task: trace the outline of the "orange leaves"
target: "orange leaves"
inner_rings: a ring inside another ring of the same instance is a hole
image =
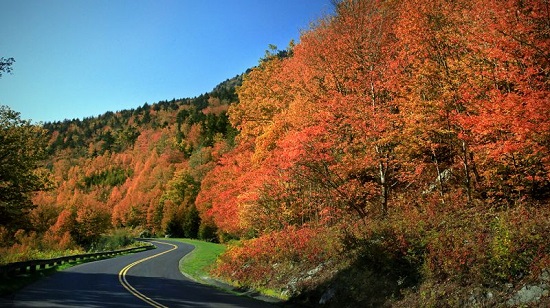
[[[262,63],[245,77],[242,86],[238,89],[239,103],[231,106],[229,110],[229,118],[232,125],[240,130],[243,137],[257,137],[271,124],[273,117],[284,109],[288,103],[285,99],[285,94],[284,90],[279,84],[279,78],[280,70],[283,60],[274,58]]]
[[[300,43],[285,53],[269,56],[247,75],[238,91],[240,102],[227,107],[227,99],[203,96],[200,105],[179,108],[174,127],[171,115],[165,115],[166,127],[142,129],[133,147],[124,153],[105,154],[73,162],[64,159],[52,164],[59,185],[57,195],[41,194],[35,199],[43,204],[62,204],[59,208],[39,207],[34,215],[54,216],[49,210],[61,212],[49,233],[69,243],[77,225],[87,226],[80,234],[93,237],[90,226],[103,223],[104,213],[112,214],[112,225],[147,226],[155,232],[181,227],[186,211],[191,211],[193,199],[204,226],[216,225],[219,237],[256,238],[230,250],[221,261],[218,274],[250,283],[269,280],[280,282],[303,262],[322,263],[335,256],[326,247],[338,247],[337,229],[347,228],[346,222],[366,222],[364,240],[376,242],[379,250],[399,257],[412,252],[416,263],[427,255],[426,269],[445,274],[465,272],[485,257],[484,211],[501,202],[513,205],[524,202],[547,204],[550,197],[550,109],[548,20],[541,7],[544,1],[444,0],[379,1],[359,0],[339,2],[336,15],[325,19],[303,34]],[[115,186],[85,192],[77,186],[80,180],[122,165],[133,171],[126,181]],[[450,215],[466,208],[481,213],[469,227],[460,225],[462,217]],[[226,107],[231,124],[241,131],[235,142],[216,130],[217,124],[227,129]],[[449,231],[437,229],[441,221],[458,221]],[[463,243],[460,236],[464,231],[468,244]],[[162,111],[147,112],[153,117]],[[186,153],[179,153],[174,144]]]
[[[487,172],[478,168],[501,170],[502,158],[513,154],[523,164],[532,162],[541,167],[535,171],[524,167],[513,172],[529,173],[528,179],[541,180],[549,165],[536,152],[546,153],[549,126],[548,90],[544,85],[544,59],[540,52],[548,40],[533,35],[534,24],[541,28],[540,16],[529,9],[521,8],[521,19],[514,21],[515,29],[509,15],[516,4],[508,2],[501,7],[494,1],[429,1],[419,0],[401,3],[380,1],[352,1],[339,3],[336,16],[322,20],[313,28],[303,34],[300,43],[293,47],[290,58],[271,57],[247,75],[239,93],[240,103],[230,108],[229,115],[233,125],[241,130],[241,142],[251,142],[240,162],[239,174],[227,164],[217,167],[208,182],[233,176],[239,184],[218,183],[207,185],[232,202],[228,205],[209,197],[208,213],[219,218],[229,209],[245,220],[234,219],[229,225],[244,224],[253,228],[254,224],[266,225],[267,216],[282,226],[295,223],[288,215],[280,215],[272,209],[281,208],[280,213],[299,213],[297,209],[317,203],[323,213],[325,208],[348,208],[363,216],[379,206],[384,213],[395,194],[405,193],[410,186],[423,192],[461,195],[464,187],[471,202],[474,186],[478,189],[484,176],[495,177],[497,173]],[[527,3],[534,8],[539,4]]]
[[[325,262],[312,256],[324,252],[314,250],[309,244],[318,238],[309,232],[323,232],[331,227],[349,230],[345,223],[361,225],[353,236],[373,245],[364,250],[378,261],[388,258],[406,262],[412,272],[424,272],[433,279],[482,279],[492,253],[488,247],[493,231],[487,229],[487,219],[503,203],[520,207],[522,203],[545,204],[550,200],[550,109],[548,20],[541,7],[543,1],[442,1],[413,0],[409,1],[343,1],[338,4],[336,15],[323,20],[304,34],[288,58],[265,61],[247,77],[239,92],[241,103],[230,108],[229,116],[241,132],[237,147],[223,157],[203,181],[196,205],[205,219],[210,219],[224,231],[236,236],[257,238],[229,250],[220,262],[217,273],[226,278],[244,283],[282,286],[289,269],[309,262]],[[532,255],[525,258],[505,252],[506,256],[519,261],[523,270],[536,261]]]
[[[224,232],[236,235],[240,235],[244,232],[239,219],[239,196],[248,189],[252,189],[252,185],[253,179],[246,177],[251,170],[251,165],[250,160],[251,154],[249,146],[241,145],[221,158],[216,167],[206,175],[201,185],[201,189],[196,200],[196,206],[200,213],[203,221],[213,221],[219,229]]]

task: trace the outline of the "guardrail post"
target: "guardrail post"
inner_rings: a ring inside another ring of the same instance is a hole
[[[29,267],[29,271],[32,273],[36,272],[36,263],[35,261],[31,261]]]

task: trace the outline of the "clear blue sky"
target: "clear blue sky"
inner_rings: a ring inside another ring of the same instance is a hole
[[[285,49],[291,39],[299,40],[300,31],[308,29],[310,24],[324,15],[332,13],[333,7],[330,0],[177,0],[0,0],[0,57],[16,59],[12,75],[4,73],[0,80],[0,105],[7,105],[12,109],[21,113],[21,117],[35,122],[61,120],[94,116],[107,112],[133,108],[165,99],[192,97],[212,90],[215,85],[256,65],[271,43]]]

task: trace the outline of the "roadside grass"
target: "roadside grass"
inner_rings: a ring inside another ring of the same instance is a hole
[[[282,295],[280,291],[266,288],[260,288],[253,290],[244,289],[239,286],[231,285],[230,288],[222,286],[227,284],[223,282],[221,283],[211,277],[209,271],[215,264],[218,258],[227,248],[225,245],[197,240],[180,238],[178,239],[170,239],[177,241],[193,245],[195,249],[181,260],[179,266],[181,272],[198,282],[220,288],[237,295],[245,295],[250,296],[257,293],[276,300],[274,301],[284,301],[289,300],[287,296]]]
[[[209,277],[209,270],[216,262],[219,255],[223,253],[226,249],[225,245],[190,239],[174,239],[174,240],[192,245],[196,248],[190,253],[184,257],[180,263],[180,271],[181,271],[195,280],[205,283],[205,278]]]

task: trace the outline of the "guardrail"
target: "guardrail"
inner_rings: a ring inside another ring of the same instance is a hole
[[[34,260],[10,263],[5,265],[0,266],[0,277],[7,277],[28,272],[33,272],[53,266],[60,265],[64,263],[95,258],[95,259],[114,256],[125,253],[144,251],[155,248],[155,245],[146,245],[148,246],[137,247],[118,250],[101,252],[80,254],[55,258],[51,259]]]

